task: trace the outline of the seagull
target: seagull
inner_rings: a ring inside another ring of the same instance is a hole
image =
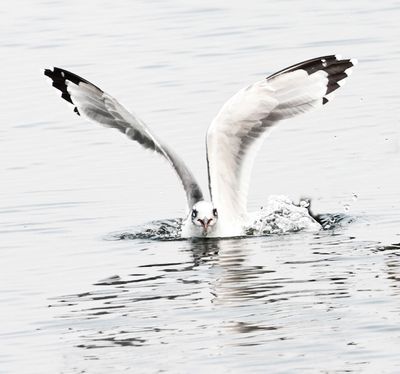
[[[356,59],[343,59],[338,55],[327,55],[298,63],[277,72],[240,90],[225,103],[211,123],[206,134],[206,152],[208,172],[208,183],[211,201],[205,200],[203,193],[197,181],[183,160],[169,147],[154,135],[146,124],[134,114],[126,109],[114,98],[87,80],[69,71],[59,68],[45,69],[44,74],[52,80],[52,85],[61,92],[61,97],[74,106],[74,112],[102,125],[118,130],[144,147],[159,154],[168,161],[178,176],[185,190],[189,214],[183,221],[181,232],[181,238],[202,237],[232,237],[244,235],[244,228],[248,225],[250,215],[247,211],[247,199],[252,167],[257,153],[271,129],[281,121],[315,109],[328,103],[333,97],[333,93],[345,83],[357,61]]]

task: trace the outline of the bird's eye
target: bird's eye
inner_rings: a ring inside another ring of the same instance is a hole
[[[192,217],[193,219],[196,218],[198,212],[196,211],[198,210],[193,209],[192,212]]]
[[[214,217],[217,217],[218,215],[218,213],[216,207],[215,209],[214,207],[213,212]]]

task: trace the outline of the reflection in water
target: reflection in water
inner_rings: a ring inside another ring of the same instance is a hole
[[[400,295],[400,243],[397,243],[385,246],[380,246],[375,250],[385,254],[385,263],[386,267],[387,279],[391,281],[391,286],[394,290],[393,294]]]
[[[97,337],[92,339],[93,344],[80,344],[76,346],[79,348],[91,349],[94,348],[106,348],[112,346],[129,346],[136,347],[143,346],[146,341],[145,339],[137,338],[133,336],[131,332],[125,331],[118,331],[115,336],[108,335],[103,338]],[[102,335],[101,330],[98,334],[98,336]]]
[[[336,251],[312,252],[313,258],[299,258],[295,256],[280,263],[272,256],[267,264],[260,263],[254,264],[251,257],[253,253],[248,250],[253,245],[252,241],[241,240],[200,241],[192,244],[195,262],[199,262],[199,253],[205,255],[208,259],[211,254],[218,254],[213,265],[218,268],[218,277],[212,284],[212,292],[215,297],[213,303],[238,303],[242,305],[257,302],[270,303],[287,301],[294,298],[309,297],[318,298],[325,295],[332,297],[348,297],[346,282],[349,277],[353,276],[354,272],[346,272],[342,274],[337,274],[334,269],[330,269],[331,263],[335,260],[334,256],[338,255]],[[267,247],[274,248],[276,240],[271,239]],[[324,287],[316,286],[317,283],[324,285]],[[292,272],[285,272],[288,267]],[[280,253],[273,253],[280,257]],[[305,269],[303,273],[300,268]]]
[[[190,248],[194,266],[198,266],[208,262],[211,262],[217,258],[219,254],[220,248],[220,243],[225,240],[213,239],[209,239],[193,238],[190,242]]]
[[[220,331],[233,334],[231,344],[239,346],[258,345],[268,340],[281,340],[293,339],[296,334],[290,324],[307,323],[311,325],[322,318],[320,313],[330,312],[332,316],[343,307],[342,299],[350,297],[354,285],[352,279],[357,276],[356,269],[342,266],[338,261],[341,257],[340,246],[345,239],[341,236],[330,249],[324,242],[333,238],[323,233],[316,235],[263,239],[195,240],[182,243],[182,251],[190,256],[184,262],[153,262],[136,266],[135,271],[124,276],[116,275],[97,281],[93,286],[93,290],[58,298],[51,303],[51,307],[60,309],[59,318],[72,323],[66,335],[74,334],[75,347],[88,349],[111,347],[136,347],[160,343],[173,344],[172,336],[199,335],[205,326],[199,322],[204,318],[210,319],[210,324]],[[268,253],[268,264],[258,260],[257,255],[264,259]],[[313,245],[304,245],[303,240],[313,239]],[[235,342],[236,333],[244,336]],[[175,315],[180,315],[182,319],[177,321]]]
[[[250,358],[265,363],[263,351],[292,365],[309,362],[311,356],[320,358],[334,347],[337,355],[347,357],[346,366],[362,367],[371,364],[370,348],[365,342],[380,334],[394,336],[398,330],[398,307],[393,305],[384,312],[376,306],[386,302],[384,281],[391,280],[393,293],[398,295],[399,265],[399,245],[380,246],[372,242],[361,242],[336,232],[321,231],[317,234],[301,234],[265,238],[179,241],[179,253],[159,259],[161,247],[148,255],[146,263],[137,264],[129,273],[110,276],[99,280],[88,291],[56,298],[51,303],[63,332],[62,339],[76,350],[91,353],[83,360],[101,360],[106,354],[118,362],[128,355],[134,357],[133,365],[142,360],[162,360],[166,355],[175,362],[185,362],[189,353],[197,352],[190,358],[199,365],[213,351],[218,352],[218,357],[246,354]],[[378,277],[377,259],[385,255],[387,280]],[[204,348],[204,340],[215,345]]]

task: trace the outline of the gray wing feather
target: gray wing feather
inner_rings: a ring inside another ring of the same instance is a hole
[[[117,129],[131,139],[141,144],[144,148],[152,150],[163,156],[172,166],[178,175],[185,190],[189,207],[190,208],[198,201],[203,199],[203,195],[199,186],[194,177],[186,165],[173,151],[163,144],[152,134],[147,126],[136,116],[127,110],[115,99],[90,82],[79,76],[66,70],[55,67],[53,70],[47,69],[43,73],[52,79],[54,87],[61,91],[61,97],[75,106],[74,111],[79,115],[83,114],[90,119],[105,126]]]

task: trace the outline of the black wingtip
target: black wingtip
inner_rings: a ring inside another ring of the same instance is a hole
[[[95,87],[100,90],[97,86],[95,86],[91,83],[85,79],[71,72],[61,68],[55,67],[54,66],[53,70],[49,69],[44,69],[44,75],[49,77],[52,81],[52,85],[61,92],[61,97],[68,102],[75,105],[67,88],[67,80],[77,85],[84,83],[89,84]],[[76,114],[80,115],[79,109],[75,106],[74,111]]]
[[[66,79],[64,71],[65,70],[55,67],[54,66],[53,70],[47,69],[45,69],[44,74],[45,75],[49,77],[52,81],[52,86],[61,91],[62,95],[60,96],[65,100],[72,104],[73,104],[72,98],[71,97],[67,89]]]
[[[267,78],[268,79],[276,77],[280,75],[298,70],[304,70],[309,76],[320,71],[324,71],[327,75],[328,83],[326,89],[325,96],[328,95],[343,85],[344,81],[351,73],[351,68],[359,62],[355,59],[344,59],[339,55],[328,55],[311,59],[291,66],[275,73]],[[326,104],[329,100],[325,97],[323,99],[323,104]]]
[[[44,69],[44,75],[51,77],[51,75],[52,71],[49,69]]]
[[[335,91],[339,88],[344,84],[346,79],[351,75],[352,69],[358,62],[356,59],[342,59],[340,56],[336,55],[335,60],[328,62],[324,61],[322,70],[327,73],[328,83],[325,95],[323,99],[323,104],[326,104],[329,100],[325,97]]]

